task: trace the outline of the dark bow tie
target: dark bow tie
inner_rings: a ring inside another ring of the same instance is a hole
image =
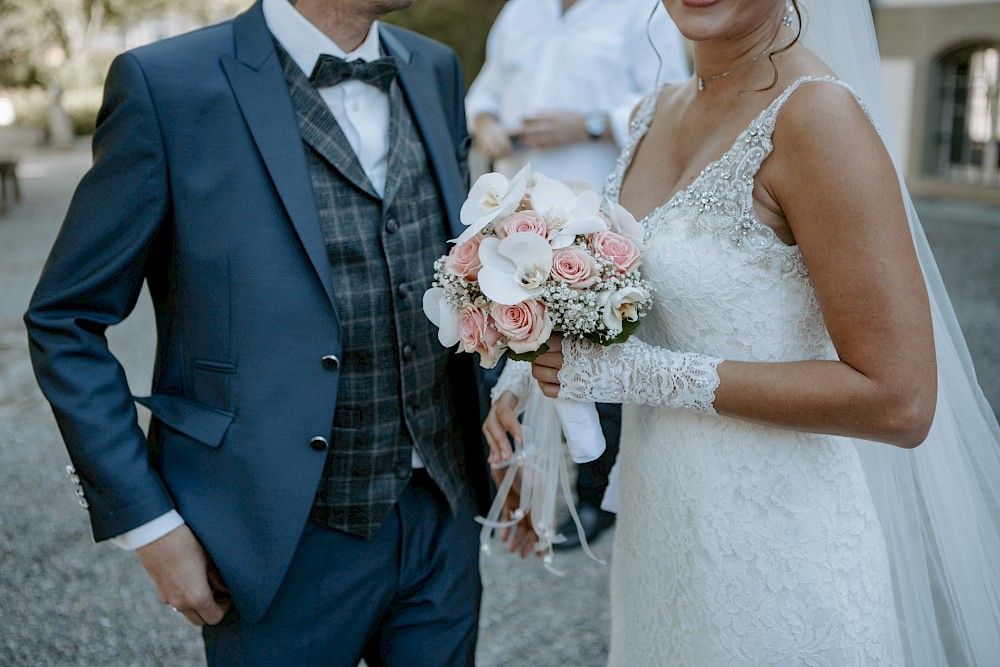
[[[377,87],[383,91],[388,92],[392,82],[396,76],[399,69],[396,59],[392,55],[369,62],[360,59],[347,61],[335,56],[327,54],[321,54],[318,59],[309,80],[318,88],[336,85],[348,80],[353,79]]]

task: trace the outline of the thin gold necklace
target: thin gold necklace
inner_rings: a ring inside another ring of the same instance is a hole
[[[705,82],[722,78],[750,66],[766,54],[779,48],[791,40],[787,38],[776,44],[770,44],[750,59],[725,72],[707,77],[703,77],[696,73],[698,91],[703,91],[705,88]]]

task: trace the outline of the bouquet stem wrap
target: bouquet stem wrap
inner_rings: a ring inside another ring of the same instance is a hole
[[[553,399],[553,401],[572,460],[578,464],[594,461],[603,454],[606,448],[606,444],[595,403],[560,399]]]

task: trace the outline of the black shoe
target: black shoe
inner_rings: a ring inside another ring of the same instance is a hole
[[[592,504],[584,502],[580,504],[576,509],[588,543],[592,544],[605,530],[614,524],[615,517],[613,513],[604,511]],[[565,537],[565,541],[553,544],[553,550],[568,550],[581,547],[581,543],[576,525],[571,516],[565,522],[558,527],[558,532]]]

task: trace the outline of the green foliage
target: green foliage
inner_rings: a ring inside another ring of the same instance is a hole
[[[29,88],[12,89],[7,92],[15,109],[15,125],[44,128],[47,124],[49,97],[46,91],[39,87]]]
[[[102,99],[102,87],[97,86],[71,89],[64,93],[62,101],[65,110],[71,118],[75,134],[82,136],[93,133],[97,115]],[[7,93],[13,104],[16,117],[15,124],[19,126],[45,128],[48,124],[48,116],[50,108],[50,95],[48,91],[40,87],[11,89]]]
[[[624,343],[638,328],[640,324],[639,320],[631,321],[633,320],[623,319],[622,324],[622,331],[615,337],[608,339],[602,338],[599,334],[587,335],[586,338],[592,342],[604,346]]]
[[[95,127],[97,114],[100,108],[103,96],[103,87],[98,86],[67,90],[63,98],[63,106],[72,120],[74,131],[77,136],[83,136],[93,134]]]
[[[506,351],[506,356],[511,359],[517,361],[521,361],[532,362],[550,349],[547,343],[543,343],[537,350],[523,353],[517,353],[510,350]]]
[[[0,0],[0,87],[14,87],[47,86],[55,81],[66,88],[99,84],[112,57],[125,48],[125,29],[146,20],[183,17],[193,25],[221,19],[248,5],[250,0],[106,0]]]
[[[488,33],[505,0],[417,0],[411,9],[394,13],[386,17],[387,22],[405,27],[445,43],[457,52],[461,61],[467,88],[475,77],[485,60],[485,45]]]
[[[92,132],[100,100],[100,87],[112,58],[125,49],[128,30],[143,22],[177,18],[191,27],[225,19],[248,7],[253,0],[0,0],[0,92],[5,91],[13,99],[18,125],[47,126],[49,98],[46,88],[57,83],[65,90],[63,103],[78,133]],[[468,86],[482,65],[487,34],[505,0],[417,0],[412,8],[389,16],[386,20],[449,44],[459,54]]]

